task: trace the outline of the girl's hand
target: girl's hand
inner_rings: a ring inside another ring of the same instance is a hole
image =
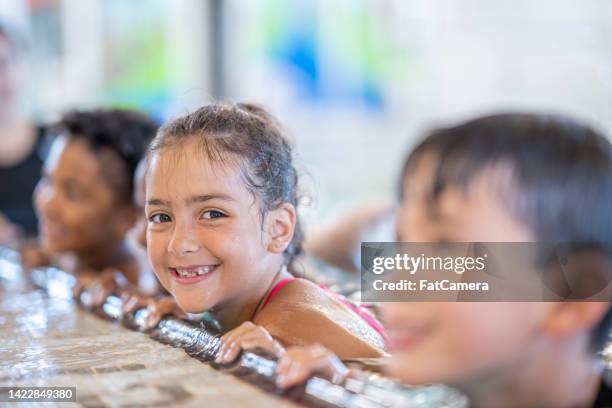
[[[145,331],[154,328],[158,324],[162,317],[169,315],[173,315],[182,319],[188,319],[186,313],[181,310],[172,296],[152,296],[144,295],[133,290],[127,290],[122,293],[122,299],[123,303],[122,312],[126,314],[132,313],[141,308],[146,308],[146,316],[144,320],[139,322],[140,330]]]
[[[286,388],[303,383],[314,374],[321,374],[330,379],[335,383],[339,383],[345,379],[350,375],[350,371],[333,352],[318,344],[302,347],[292,347],[286,350],[280,359],[277,366],[277,386],[281,388]]]
[[[260,348],[265,350],[278,357],[282,355],[284,351],[283,346],[271,336],[266,329],[251,322],[247,321],[236,328],[231,330],[221,337],[222,345],[217,355],[216,362],[220,364],[225,364],[234,361],[239,355],[241,350]]]
[[[98,307],[103,304],[107,297],[113,293],[118,289],[129,285],[126,278],[120,271],[110,268],[106,268],[96,277],[92,280],[89,278],[83,278],[77,277],[77,286],[81,285],[80,294],[80,299],[84,306],[91,308]]]

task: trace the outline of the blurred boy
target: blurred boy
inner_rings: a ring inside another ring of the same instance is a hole
[[[400,212],[397,224],[397,240],[405,242],[560,242],[587,243],[609,258],[606,248],[612,240],[612,148],[606,139],[587,127],[562,117],[524,114],[508,114],[486,117],[432,133],[408,157],[402,175]],[[434,302],[428,303],[382,303],[382,312],[391,340],[392,356],[386,366],[390,374],[409,384],[446,383],[458,387],[470,397],[473,407],[563,407],[612,406],[611,392],[603,378],[603,363],[598,355],[608,338],[610,326],[610,306],[608,302],[521,303],[517,302],[463,303]],[[335,357],[320,347],[290,350],[278,365],[279,385],[288,386],[303,380],[314,370],[343,375],[349,374]]]

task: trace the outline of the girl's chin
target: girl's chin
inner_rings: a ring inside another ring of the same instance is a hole
[[[197,302],[183,301],[175,296],[178,305],[181,310],[187,313],[194,314],[198,314],[203,313],[210,310],[213,305],[198,303]]]
[[[209,310],[208,308],[194,307],[179,307],[186,313],[193,314],[195,315],[204,313]]]

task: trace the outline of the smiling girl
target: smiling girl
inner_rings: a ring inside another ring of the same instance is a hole
[[[293,163],[291,147],[275,121],[261,108],[245,104],[215,104],[206,106],[163,127],[151,144],[146,180],[147,249],[150,261],[161,283],[174,296],[180,308],[189,313],[211,312],[225,333],[218,362],[228,362],[236,358],[241,349],[260,347],[279,355],[286,346],[320,343],[344,357],[381,357],[384,345],[382,329],[372,317],[336,295],[306,280],[292,277],[292,262],[300,250],[301,232],[296,208],[298,203],[298,175]]]

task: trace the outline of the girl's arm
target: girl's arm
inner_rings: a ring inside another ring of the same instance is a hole
[[[359,330],[350,331],[347,327],[353,325],[360,327],[367,326],[360,317],[346,310],[341,306],[336,310],[327,310],[314,303],[284,304],[280,302],[274,305],[270,304],[269,313],[260,313],[255,322],[266,329],[270,335],[286,347],[301,346],[308,346],[314,344],[319,344],[335,353],[342,359],[357,358],[372,358],[381,357],[385,354],[383,350],[375,346],[371,341],[356,334]],[[369,331],[372,336],[379,336],[368,326]]]
[[[241,350],[246,349],[261,348],[279,357],[283,355],[285,347],[304,346],[318,344],[334,353],[340,358],[372,358],[384,356],[384,351],[356,333],[362,333],[359,329],[367,325],[360,317],[347,309],[328,294],[309,282],[297,279],[284,287],[272,301],[256,315],[254,322],[245,322],[222,336],[222,345],[218,360],[219,363],[228,363],[237,358]],[[372,336],[379,336],[369,326]],[[346,327],[355,327],[352,331]]]
[[[281,290],[266,307],[257,314],[255,323],[266,328],[272,336],[287,347],[294,346],[303,346],[317,343],[334,352],[342,359],[353,358],[369,358],[380,357],[384,355],[384,340],[374,328],[360,316],[344,304],[332,293],[328,290],[324,290],[311,282],[301,279],[296,279]]]

